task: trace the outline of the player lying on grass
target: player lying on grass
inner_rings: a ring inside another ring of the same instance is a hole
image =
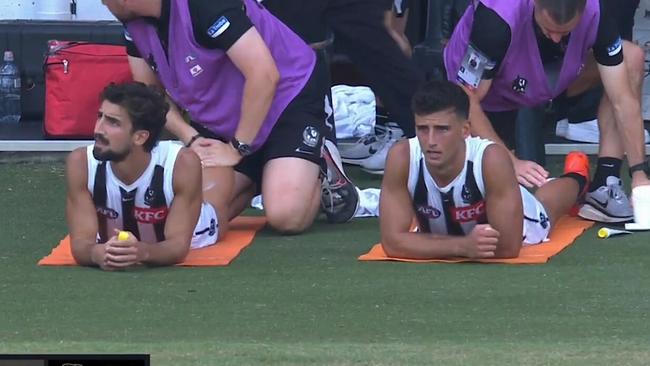
[[[211,190],[208,186],[202,193],[202,172],[200,160],[195,153],[169,141],[158,142],[169,108],[163,94],[138,82],[108,86],[101,95],[101,103],[95,128],[94,145],[77,149],[70,154],[67,160],[67,202],[66,211],[74,259],[81,265],[98,266],[108,271],[141,264],[154,265],[171,265],[182,261],[191,247],[200,247],[216,243],[219,232],[217,216],[211,202]],[[117,233],[120,229],[129,233],[127,240],[118,240]]]
[[[416,137],[399,142],[390,151],[382,184],[380,203],[380,222],[382,243],[385,251],[389,256],[420,259],[457,257],[480,258],[506,258],[517,257],[522,245],[539,243],[545,240],[557,219],[569,211],[586,185],[589,174],[588,158],[581,152],[572,152],[567,156],[564,175],[545,184],[533,195],[518,184],[512,163],[505,148],[488,140],[470,136],[469,98],[458,85],[445,81],[427,83],[413,96],[412,107],[415,117]],[[419,227],[416,233],[410,230],[414,217]]]

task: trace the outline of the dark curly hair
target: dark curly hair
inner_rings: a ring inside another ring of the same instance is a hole
[[[170,107],[166,100],[164,93],[158,88],[148,86],[139,82],[127,82],[129,83],[116,84],[112,83],[105,88],[100,97],[100,101],[106,101],[120,106],[126,110],[131,120],[133,131],[144,130],[149,131],[149,137],[143,146],[144,150],[149,152],[156,146],[163,128],[166,122],[166,115]]]

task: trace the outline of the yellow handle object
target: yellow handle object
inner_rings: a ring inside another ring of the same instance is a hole
[[[611,237],[612,236],[623,234],[631,234],[631,231],[612,229],[604,227],[600,229],[599,229],[597,233],[597,236],[602,239]]]
[[[120,231],[118,234],[118,241],[124,241],[128,240],[129,236],[129,233],[125,231]]]
[[[600,239],[609,237],[609,230],[606,229],[606,228],[602,228],[598,230],[597,234]]]

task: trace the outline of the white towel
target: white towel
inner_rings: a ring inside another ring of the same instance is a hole
[[[361,190],[356,188],[359,194],[359,206],[355,214],[354,218],[369,217],[377,217],[379,213],[379,201],[380,189],[372,188]],[[256,195],[251,202],[251,207],[261,210],[263,210],[263,200],[261,195]]]
[[[376,107],[375,96],[370,87],[360,86],[337,85],[332,87],[332,99],[334,111],[334,117],[337,135],[337,139],[342,139],[360,137],[372,133],[374,129],[376,113]]]
[[[360,200],[359,202],[359,206],[355,214],[355,218],[366,217],[379,217],[379,205],[380,189],[372,188],[361,190],[357,188],[359,195]]]

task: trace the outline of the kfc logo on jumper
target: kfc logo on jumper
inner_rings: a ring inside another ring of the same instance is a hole
[[[479,219],[483,218],[486,212],[485,206],[485,202],[483,201],[476,204],[464,207],[452,208],[452,214],[453,220],[460,223],[465,223],[474,221],[478,221]]]
[[[441,215],[441,211],[434,207],[428,206],[417,206],[417,213],[420,214],[429,219],[436,219],[440,217]]]
[[[134,207],[134,216],[136,220],[141,223],[150,224],[158,223],[162,222],[166,219],[168,212],[168,207],[154,208],[146,208]]]

